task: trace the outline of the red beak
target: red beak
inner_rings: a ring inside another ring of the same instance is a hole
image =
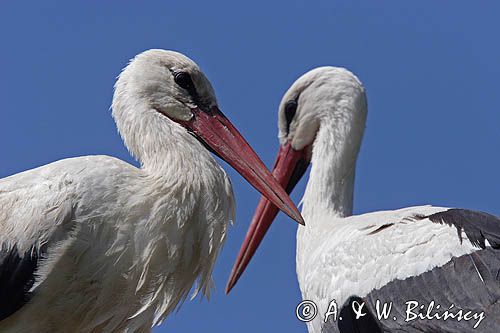
[[[177,121],[197,137],[202,143],[230,165],[239,173],[255,188],[264,196],[285,213],[300,224],[304,224],[304,221],[296,206],[282,187],[278,183],[265,166],[258,156],[243,137],[238,131],[216,106],[207,111],[202,110],[198,108],[192,110],[194,116],[188,121]]]
[[[230,292],[244,271],[276,216],[279,209],[264,197],[262,197],[257,207],[253,218],[231,273],[226,289],[226,293]],[[273,175],[282,187],[286,189],[287,193],[290,193],[303,175],[307,169],[310,160],[309,155],[309,148],[307,147],[302,150],[297,151],[292,148],[289,142],[285,146],[281,146],[273,169]]]

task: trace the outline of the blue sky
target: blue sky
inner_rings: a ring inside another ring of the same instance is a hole
[[[223,112],[230,118],[268,165],[272,164],[277,148],[276,108],[282,95],[293,81],[306,71],[320,65],[334,65],[348,67],[362,80],[367,88],[369,111],[366,134],[358,162],[355,198],[355,213],[430,203],[437,205],[473,208],[500,215],[500,129],[500,96],[498,92],[500,75],[499,2],[445,1],[345,1],[203,1],[135,2],[119,1],[67,3],[63,2],[1,2],[0,7],[0,178],[62,158],[90,154],[109,154],[133,163],[117,134],[109,109],[115,77],[131,57],[148,48],[172,49],[185,53],[200,65],[214,86]],[[259,196],[240,176],[224,164],[233,181],[237,202],[237,224],[232,228],[214,274],[217,288],[210,302],[197,300],[185,303],[177,314],[173,314],[156,332],[304,332],[306,327],[294,317],[294,308],[301,299],[295,273],[295,241],[296,225],[281,213],[253,261],[231,295],[225,296],[223,289]],[[298,203],[305,185],[303,180],[292,196]]]

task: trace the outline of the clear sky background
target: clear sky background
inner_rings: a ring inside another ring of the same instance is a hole
[[[0,1],[0,178],[62,158],[90,154],[108,154],[134,163],[119,138],[109,111],[115,78],[131,57],[148,48],[163,48],[183,52],[199,64],[213,84],[223,111],[230,118],[268,165],[272,164],[277,148],[277,107],[282,95],[293,81],[308,70],[321,65],[346,66],[361,79],[367,88],[369,111],[366,133],[358,162],[355,198],[355,213],[431,203],[437,205],[472,208],[500,215],[500,95],[499,91],[500,63],[500,1],[333,1],[169,1],[145,2],[117,1],[83,1],[76,3],[45,1]],[[229,297],[222,292],[259,197],[258,193],[224,163],[233,181],[237,203],[237,224],[230,229],[227,243],[219,258],[214,275],[217,288],[210,302],[203,300],[188,301],[155,332],[304,332],[306,327],[294,317],[294,308],[301,300],[295,273],[295,224],[281,213],[243,277]],[[297,203],[300,199],[306,182],[302,181],[292,196]]]

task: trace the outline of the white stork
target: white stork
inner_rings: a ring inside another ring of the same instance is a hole
[[[180,53],[162,50],[150,50],[136,56],[118,77],[113,98],[112,113],[124,142],[130,151],[141,163],[140,169],[112,157],[104,156],[90,156],[67,159],[8,177],[0,180],[0,332],[149,332],[152,326],[161,323],[186,297],[196,281],[195,295],[200,289],[207,297],[212,286],[211,275],[216,258],[225,240],[227,226],[234,216],[234,202],[230,180],[211,154],[211,150],[231,165],[251,184],[297,221],[302,222],[299,212],[245,140],[219,110],[212,86],[195,63]]]
[[[489,214],[467,210],[428,206],[413,207],[391,211],[384,211],[352,216],[353,194],[356,161],[364,130],[367,111],[365,91],[360,81],[345,68],[323,67],[310,71],[297,80],[285,94],[279,108],[279,128],[280,148],[273,173],[282,186],[290,193],[307,168],[308,164],[312,165],[306,190],[302,200],[306,227],[298,227],[296,262],[298,279],[303,299],[316,302],[319,314],[308,324],[309,332],[449,332],[500,332],[500,219]],[[277,213],[277,209],[263,198],[257,207],[255,215],[233,269],[227,288],[228,293],[247,265]],[[381,310],[392,303],[392,310],[388,319],[378,317],[377,298]],[[366,315],[357,320],[352,308],[364,302]],[[325,317],[329,309],[334,310],[338,306],[342,320],[333,321],[334,317]],[[420,311],[426,316],[430,306],[430,315],[424,319],[413,317]],[[443,321],[445,310],[456,316]],[[467,310],[471,311],[469,320],[463,319]]]

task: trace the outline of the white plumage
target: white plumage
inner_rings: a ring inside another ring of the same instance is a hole
[[[7,247],[16,246],[20,254],[48,243],[49,247],[31,290],[38,289],[31,302],[0,324],[0,328],[17,332],[54,331],[149,331],[151,324],[158,324],[186,296],[195,280],[199,278],[199,288],[208,294],[212,269],[219,250],[224,240],[228,221],[233,219],[234,206],[230,183],[222,169],[213,164],[209,172],[203,172],[206,178],[197,180],[197,184],[187,185],[195,180],[177,178],[175,182],[165,182],[160,175],[150,175],[119,160],[103,156],[94,156],[64,160],[1,180],[1,196],[2,244]],[[204,206],[219,207],[208,216],[204,214]]]
[[[492,312],[490,317],[499,318],[492,314],[499,309],[500,289],[495,282],[500,256],[490,256],[490,242],[494,248],[500,248],[500,219],[484,213],[429,206],[411,207],[393,211],[384,211],[352,216],[353,197],[356,161],[365,127],[367,108],[365,91],[360,81],[346,69],[332,67],[321,67],[306,73],[293,84],[283,97],[279,112],[279,127],[280,149],[273,173],[279,182],[290,192],[311,163],[311,170],[302,203],[306,226],[298,228],[296,261],[298,278],[303,299],[314,301],[318,306],[318,317],[307,323],[309,332],[343,332],[342,322],[325,325],[324,316],[332,299],[342,307],[351,296],[368,298],[375,289],[377,297],[382,296],[401,301],[396,291],[416,289],[412,297],[430,302],[433,295],[439,300],[448,299],[450,304],[441,305],[447,307],[454,302],[455,291],[449,291],[453,283],[466,283],[471,289],[458,297],[463,308],[474,307]],[[227,289],[232,288],[248,263],[278,211],[268,200],[262,199],[259,205],[233,270]],[[438,331],[461,332],[472,329],[472,325],[455,328],[450,322],[429,322],[432,327],[425,328],[428,323],[406,323],[403,318],[393,320],[379,322],[384,331],[411,332],[430,332]],[[346,332],[374,332],[374,326],[362,327],[367,323],[354,323],[358,328],[347,327]],[[459,267],[452,259],[473,253],[478,254],[466,261],[468,266]],[[492,281],[488,297],[474,293],[478,290],[486,290],[484,285]],[[404,279],[408,284],[393,288],[391,282]],[[494,332],[497,325],[493,320],[483,330]],[[433,275],[421,280],[415,279],[426,272]],[[453,276],[445,275],[457,268]],[[447,271],[438,269],[447,264]],[[427,286],[421,281],[431,281]],[[478,271],[476,275],[465,275]]]
[[[297,210],[283,191],[243,139],[219,111],[212,87],[195,63],[179,53],[160,50],[149,50],[137,56],[122,72],[116,84],[113,102],[113,116],[126,145],[142,165],[139,169],[111,156],[91,156],[67,159],[5,178],[0,180],[0,292],[2,296],[0,332],[149,332],[152,326],[160,323],[185,299],[194,283],[198,280],[194,295],[199,291],[208,296],[212,286],[211,275],[216,258],[225,239],[228,224],[234,220],[234,200],[230,181],[225,173],[202,143],[221,155],[257,188],[293,213]]]

